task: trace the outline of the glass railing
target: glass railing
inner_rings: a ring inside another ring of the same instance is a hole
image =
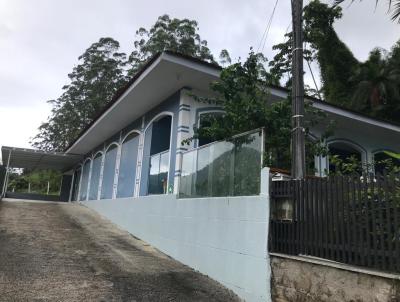
[[[184,153],[182,161],[181,174],[179,186],[179,197],[181,198],[231,196],[243,196],[258,195],[260,192],[260,177],[262,165],[263,135],[263,129],[258,129],[234,137],[228,140],[215,142]]]
[[[150,161],[149,182],[148,189],[148,194],[167,194],[167,187],[169,163],[169,150],[150,156]]]

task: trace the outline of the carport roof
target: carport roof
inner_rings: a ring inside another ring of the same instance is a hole
[[[2,157],[3,165],[7,165],[9,156],[11,152],[9,164],[10,167],[16,168],[39,169],[52,169],[57,170],[64,171],[70,168],[81,160],[83,156],[74,154],[58,152],[47,152],[39,150],[32,149],[3,146],[1,149],[2,153]]]

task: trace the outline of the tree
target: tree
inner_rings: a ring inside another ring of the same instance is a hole
[[[167,14],[159,17],[154,25],[149,30],[142,28],[136,31],[136,39],[134,42],[134,50],[130,55],[129,60],[132,65],[130,72],[130,75],[135,74],[148,59],[160,52],[167,50],[197,58],[206,61],[215,63],[213,55],[207,45],[207,40],[202,40],[198,32],[198,24],[195,20],[171,18]]]
[[[399,75],[400,69],[400,41],[396,44],[387,55],[385,50],[374,49],[366,62],[359,62],[354,56],[350,50],[338,37],[333,27],[333,23],[342,16],[342,8],[337,6],[331,7],[316,0],[312,0],[304,9],[304,30],[305,42],[311,46],[305,50],[304,58],[308,61],[316,60],[320,68],[322,85],[321,90],[325,100],[329,103],[338,105],[383,119],[395,121],[400,118],[400,79]],[[291,70],[291,55],[292,51],[291,32],[286,35],[289,41],[273,46],[278,52],[270,63],[271,73],[276,77],[280,79],[283,75]],[[319,92],[307,90],[314,95]],[[290,87],[290,78],[286,87]]]
[[[389,5],[389,11],[392,11],[392,15],[391,18],[394,22],[395,21],[397,20],[400,24],[400,0],[389,0],[388,7]],[[338,5],[346,1],[347,0],[334,0],[334,4],[337,5]],[[376,1],[376,4],[378,4],[378,0],[374,0]],[[351,3],[355,2],[353,1],[355,0],[351,0]]]
[[[49,101],[53,106],[50,117],[39,128],[39,132],[31,141],[34,147],[45,150],[63,151],[98,114],[111,100],[115,93],[120,88],[153,56],[165,50],[169,50],[215,63],[214,58],[207,46],[207,40],[202,40],[198,32],[198,24],[195,20],[170,18],[167,14],[159,17],[155,24],[150,29],[140,28],[136,33],[138,38],[134,42],[134,50],[127,59],[125,54],[119,51],[119,43],[111,38],[102,38],[97,42],[91,45],[79,58],[79,63],[68,76],[71,83],[63,87],[63,93],[59,98]],[[223,62],[230,62],[229,53],[224,49],[220,56]]]
[[[290,168],[291,155],[290,151],[291,129],[291,112],[290,97],[284,101],[273,103],[268,102],[270,95],[268,87],[275,79],[265,70],[266,59],[260,54],[255,54],[252,50],[244,63],[239,62],[222,69],[220,76],[220,80],[210,85],[218,97],[201,97],[194,95],[195,99],[200,102],[210,103],[223,107],[225,114],[217,116],[211,116],[206,126],[195,129],[195,134],[192,138],[216,140],[225,139],[244,132],[262,127],[264,127],[268,136],[265,147],[265,165],[286,169]],[[325,116],[322,112],[313,108],[310,103],[306,103],[307,116],[306,123],[306,132],[308,136],[310,127],[321,121]],[[311,167],[314,160],[314,155],[325,151],[322,143],[326,136],[322,136],[320,142],[313,142],[308,138],[307,150],[309,167]]]
[[[44,150],[50,150],[63,151],[95,117],[102,108],[108,103],[119,88],[126,83],[125,66],[126,68],[126,54],[119,52],[119,43],[111,38],[101,38],[99,41],[93,44],[78,58],[80,63],[74,67],[72,72],[68,76],[70,83],[63,87],[63,94],[58,98],[48,102],[53,105],[50,118],[39,127],[39,133],[33,138],[32,143],[34,147]]]
[[[341,7],[331,7],[322,3],[318,0],[314,0],[304,7],[304,42],[310,44],[310,49],[306,49],[304,53],[305,59],[309,61],[316,59],[318,63],[320,70],[322,86],[322,92],[326,101],[335,104],[343,106],[349,106],[350,99],[349,97],[354,88],[354,84],[349,81],[354,69],[358,66],[358,62],[352,53],[344,43],[338,37],[333,27],[333,23],[342,16]],[[270,63],[271,71],[276,77],[281,78],[286,73],[291,70],[292,38],[291,32],[286,35],[288,39],[285,43],[274,45],[273,49],[278,51],[274,58]]]
[[[400,70],[390,61],[392,61],[389,57],[384,55],[384,50],[377,48],[371,52],[367,61],[359,66],[351,78],[351,81],[357,83],[353,95],[352,100],[353,102],[352,107],[357,110],[362,112],[369,113],[376,116],[385,116],[394,119],[396,114],[400,114],[399,105],[400,107],[400,93],[399,89],[400,81]]]

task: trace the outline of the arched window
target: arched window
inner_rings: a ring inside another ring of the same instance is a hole
[[[74,179],[72,193],[71,199],[72,201],[76,201],[78,200],[78,196],[79,186],[81,174],[81,167],[80,167],[76,169],[74,173]]]
[[[103,155],[100,151],[99,153],[97,153],[93,160],[92,165],[92,169],[90,181],[89,198],[89,200],[97,200],[98,196],[99,181],[100,179],[101,164]]]
[[[170,165],[170,156],[171,134],[173,117],[172,119],[172,113],[162,113],[151,121],[145,131],[145,138],[144,145],[142,169],[140,191],[140,195],[155,194],[165,194],[173,188],[169,186],[169,173],[171,168]]]
[[[136,168],[138,149],[139,141],[139,137],[138,133],[134,132],[127,136],[122,144],[118,181],[117,197],[121,198],[124,197],[132,197],[134,194],[135,181],[136,173]]]
[[[223,117],[224,113],[223,111],[207,111],[205,112],[200,112],[199,115],[198,124],[197,126],[199,129],[202,128],[210,127],[215,119],[219,119]],[[198,146],[202,146],[213,142],[214,140],[210,138],[202,137],[198,139]]]
[[[104,166],[101,193],[101,199],[111,199],[113,194],[113,188],[115,172],[117,152],[118,151],[118,147],[116,144],[112,144],[107,150],[105,154]]]
[[[89,159],[85,161],[85,162],[82,169],[82,178],[80,192],[79,200],[82,201],[86,200],[87,198],[87,193],[89,177],[91,161],[90,159]]]
[[[387,168],[389,162],[395,166],[400,167],[400,160],[391,156],[384,151],[381,151],[374,153],[374,172],[377,174],[383,174]]]
[[[362,172],[362,155],[360,151],[355,147],[353,145],[346,142],[338,141],[339,142],[334,142],[329,144],[329,150],[330,156],[335,156],[340,160],[344,162],[349,162],[350,158],[354,158],[360,163],[360,167],[356,171],[360,173]],[[336,164],[330,159],[329,162],[329,172],[336,172],[338,168]]]

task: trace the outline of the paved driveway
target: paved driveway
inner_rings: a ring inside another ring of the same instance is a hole
[[[90,210],[78,205],[57,203],[13,202],[3,200],[0,204],[0,301],[239,301],[236,296],[216,282],[159,252],[147,244],[133,237]]]

